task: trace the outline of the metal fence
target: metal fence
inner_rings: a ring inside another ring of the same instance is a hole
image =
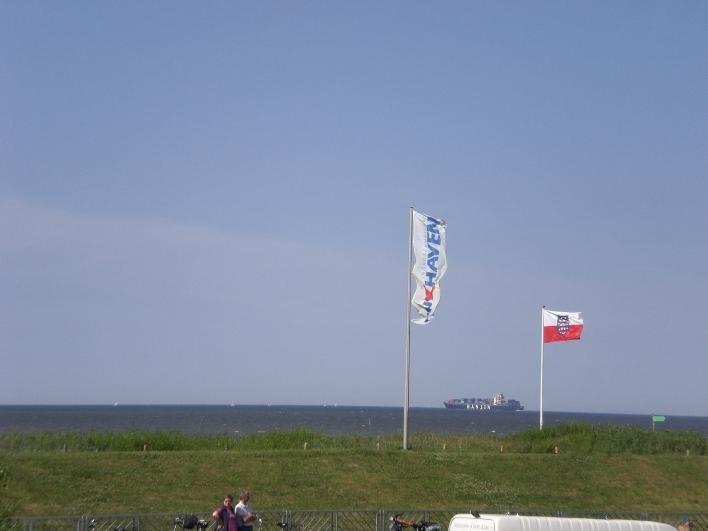
[[[388,531],[390,517],[400,513],[405,519],[433,521],[441,524],[445,531],[454,514],[471,512],[474,508],[462,508],[454,510],[379,509],[374,510],[324,511],[273,511],[259,512],[261,520],[253,525],[253,531],[282,531],[281,523],[287,523],[292,531]],[[175,519],[185,515],[173,513],[153,514],[105,515],[63,516],[52,517],[18,518],[0,521],[0,530],[20,531],[181,531],[184,527]],[[694,531],[708,531],[708,513],[664,513],[588,512],[568,511],[542,512],[512,511],[506,509],[483,511],[488,514],[510,514],[614,519],[647,520],[667,523],[675,527],[690,520],[694,523]],[[209,522],[206,530],[215,531],[217,525],[211,520],[211,513],[190,513]]]

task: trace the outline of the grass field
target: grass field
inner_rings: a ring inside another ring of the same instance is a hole
[[[189,511],[208,511],[228,493],[247,487],[254,493],[253,504],[260,509],[362,509],[388,507],[452,508],[471,507],[483,510],[667,511],[708,512],[708,460],[706,438],[699,434],[643,431],[633,428],[601,427],[573,424],[540,431],[532,430],[504,437],[415,434],[410,438],[411,450],[400,451],[400,437],[327,436],[304,430],[263,434],[236,439],[225,436],[191,436],[177,433],[65,434],[0,435],[0,512],[24,515]]]

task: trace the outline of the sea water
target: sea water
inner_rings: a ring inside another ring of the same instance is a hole
[[[72,432],[174,431],[186,433],[245,435],[278,430],[287,431],[304,428],[323,433],[334,434],[384,435],[402,433],[403,413],[402,407],[222,405],[84,405],[78,406],[0,406],[0,432]],[[461,434],[495,433],[501,435],[539,426],[539,413],[535,411],[503,412],[452,410],[440,408],[410,408],[409,413],[409,433],[422,432]],[[580,413],[544,411],[544,427],[571,422],[583,422],[595,425],[604,424],[652,428],[652,415]],[[664,422],[655,424],[655,430],[694,431],[708,436],[708,417],[666,416]]]

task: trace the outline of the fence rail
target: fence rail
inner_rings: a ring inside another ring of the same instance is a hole
[[[253,525],[253,531],[282,531],[277,523],[289,523],[293,531],[388,531],[390,517],[401,513],[406,519],[434,521],[440,523],[445,531],[454,514],[470,512],[472,508],[462,508],[455,510],[381,509],[377,510],[323,511],[271,511],[259,512],[261,520]],[[182,531],[182,525],[174,522],[176,517],[184,516],[185,513],[160,513],[156,514],[100,515],[12,518],[0,522],[0,530],[5,531]],[[629,512],[603,512],[555,511],[535,512],[498,509],[483,512],[490,514],[503,514],[507,513],[525,515],[614,519],[645,520],[667,523],[675,527],[690,520],[694,523],[694,531],[708,531],[708,512],[677,512],[671,513]],[[188,513],[209,521],[208,531],[216,531],[215,522],[211,521],[211,513]]]

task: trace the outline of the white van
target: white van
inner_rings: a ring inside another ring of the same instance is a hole
[[[647,521],[552,517],[505,515],[458,514],[453,517],[448,526],[448,531],[677,531],[674,527],[668,524]]]

